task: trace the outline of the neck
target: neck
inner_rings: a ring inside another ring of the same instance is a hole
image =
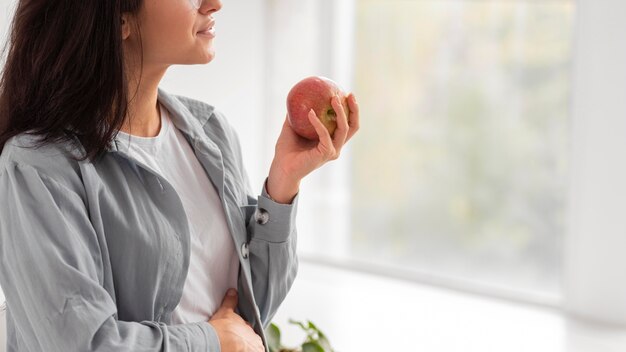
[[[129,100],[128,111],[124,122],[120,128],[120,131],[133,135],[143,137],[154,137],[158,135],[161,125],[160,111],[157,100],[159,83],[165,73],[166,68],[152,69],[144,66],[143,74],[140,79],[129,79]],[[136,77],[133,70],[128,77]]]

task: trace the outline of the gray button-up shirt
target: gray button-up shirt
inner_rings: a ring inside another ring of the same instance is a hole
[[[104,157],[94,162],[76,162],[69,156],[84,153],[84,149],[65,143],[51,144],[38,149],[27,148],[36,137],[23,134],[8,140],[0,157],[0,280],[7,301],[7,352],[134,351],[221,351],[215,329],[207,322],[170,325],[171,313],[180,300],[189,265],[190,249],[190,229],[180,198],[168,181],[128,155],[125,145],[114,138]],[[170,111],[172,120],[185,136],[210,179],[218,190],[241,265],[238,280],[239,301],[237,311],[266,342],[264,332],[292,285],[298,269],[295,220],[298,196],[288,205],[272,201],[262,186],[259,198],[253,196],[243,164],[238,136],[222,114],[206,103],[185,97],[167,93],[159,87],[158,99]]]

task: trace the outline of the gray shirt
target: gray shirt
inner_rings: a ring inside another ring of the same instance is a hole
[[[127,144],[112,140],[104,157],[96,162],[76,162],[69,156],[84,153],[82,149],[66,143],[51,144],[38,149],[28,148],[36,137],[22,134],[8,140],[0,157],[0,283],[7,299],[7,352],[24,351],[187,351],[218,352],[221,348],[216,332],[208,322],[170,325],[171,314],[181,297],[190,259],[190,230],[180,198],[170,183],[137,160],[128,155]],[[223,115],[208,104],[186,97],[170,94],[159,88],[158,99],[171,113],[172,122],[184,135],[219,194],[240,260],[238,283],[239,299],[237,313],[252,324],[268,349],[264,332],[291,287],[298,269],[295,220],[298,196],[289,204],[279,204],[270,199],[263,186],[258,197],[254,197],[243,164],[238,136]]]

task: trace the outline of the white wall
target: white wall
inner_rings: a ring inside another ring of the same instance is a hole
[[[626,3],[622,0],[579,0],[574,63],[573,120],[571,170],[572,177],[570,198],[571,202],[569,228],[565,245],[564,302],[566,310],[572,314],[608,323],[626,324],[626,90],[626,41],[623,35],[626,31]]]

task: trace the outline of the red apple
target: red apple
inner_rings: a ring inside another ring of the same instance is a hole
[[[318,76],[312,76],[302,80],[292,87],[287,97],[287,105],[288,121],[293,130],[299,135],[310,140],[319,140],[318,134],[308,118],[309,111],[313,109],[316,115],[327,129],[332,137],[337,126],[338,113],[333,108],[331,102],[332,97],[338,95],[347,117],[349,117],[349,109],[345,94],[337,83],[327,78]]]

